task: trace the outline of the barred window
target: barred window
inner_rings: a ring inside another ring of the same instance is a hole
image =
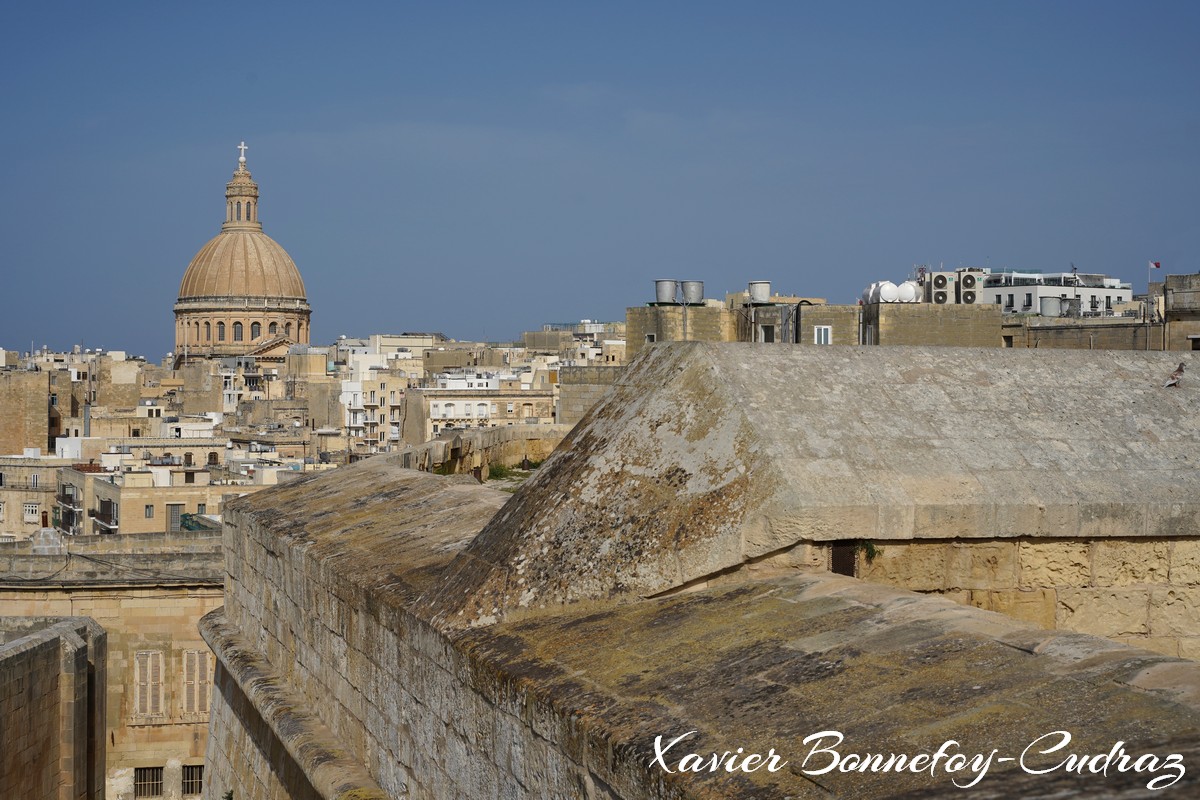
[[[189,650],[184,652],[184,714],[204,714],[208,712],[209,704],[209,692],[211,680],[210,654],[206,651]]]
[[[203,785],[203,765],[183,765],[182,792],[183,796],[199,795],[202,793]]]
[[[159,651],[138,651],[135,655],[135,683],[134,712],[135,716],[163,716],[163,653]]]
[[[157,798],[163,796],[163,779],[164,767],[140,767],[134,769],[134,798]]]

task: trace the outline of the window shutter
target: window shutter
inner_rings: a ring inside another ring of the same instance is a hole
[[[197,653],[193,651],[184,651],[184,713],[196,713],[196,660]]]
[[[211,679],[210,673],[209,656],[208,652],[197,652],[198,667],[198,681],[197,692],[199,703],[197,710],[198,713],[207,713],[209,708],[209,690]]]
[[[149,652],[150,674],[149,682],[150,686],[150,715],[155,716],[162,714],[162,652],[157,652]]]
[[[149,652],[138,652],[135,656],[135,714],[144,715],[148,713],[148,692]]]

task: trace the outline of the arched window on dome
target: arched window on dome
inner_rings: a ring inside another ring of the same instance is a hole
[[[204,341],[211,341],[211,322],[204,322]]]
[[[258,340],[261,336],[261,326],[259,322],[255,322],[251,324],[251,340],[253,341]]]
[[[278,324],[275,322],[271,322],[269,325],[268,331],[271,336],[278,334]]]
[[[239,200],[236,205],[236,219],[241,222],[242,216],[242,205]]]
[[[244,328],[242,322],[235,322],[233,325],[233,341],[238,342],[243,341],[243,336]]]
[[[224,322],[217,322],[217,341],[224,342],[226,337],[225,324]]]
[[[248,221],[252,221],[253,203],[247,202],[247,212],[246,216]]]
[[[287,322],[285,326],[285,334],[289,339],[292,334],[292,326],[291,322]]]

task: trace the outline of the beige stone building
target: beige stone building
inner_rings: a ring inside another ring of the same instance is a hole
[[[0,456],[0,540],[27,539],[43,526],[43,512],[49,519],[55,507],[55,492],[58,470],[71,462],[67,459],[31,455],[22,456]]]
[[[259,189],[246,168],[244,145],[237,168],[226,188],[225,220],[219,234],[202,247],[190,263],[184,275],[175,307],[175,356],[177,365],[192,359],[248,355],[282,357],[292,343],[308,344],[311,311],[299,271],[285,249],[263,232],[258,209]]]
[[[211,531],[113,537],[80,536],[70,539],[70,552],[36,553],[28,541],[0,546],[0,617],[51,616],[90,618],[101,626],[108,645],[88,682],[103,698],[98,705],[104,716],[96,723],[100,739],[93,783],[108,788],[86,796],[114,800],[141,798],[199,798],[204,784],[204,757],[214,660],[197,629],[198,618],[221,605],[223,572],[219,534]],[[34,794],[28,776],[18,773],[16,781],[3,786],[3,797],[64,797],[68,794]],[[87,732],[77,724],[62,735],[78,742]],[[6,728],[3,737],[6,750],[15,745],[14,733]],[[69,750],[58,759],[63,769],[73,769]],[[56,648],[49,661],[62,664],[65,660]]]

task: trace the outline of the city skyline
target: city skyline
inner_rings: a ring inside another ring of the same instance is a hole
[[[248,165],[262,188],[262,225],[297,261],[313,308],[313,343],[377,332],[438,329],[456,338],[506,340],[550,320],[623,319],[625,307],[650,301],[655,278],[699,279],[714,298],[764,278],[781,290],[851,303],[871,280],[902,280],[916,263],[1109,273],[1143,291],[1147,260],[1162,261],[1164,274],[1199,271],[1200,228],[1189,192],[1200,177],[1200,158],[1190,145],[1200,124],[1200,65],[1191,43],[1200,28],[1200,11],[1187,4],[1062,3],[969,7],[952,4],[762,5],[747,15],[705,3],[681,13],[632,5],[593,10],[532,5],[439,9],[382,6],[326,16],[319,7],[180,9],[144,6],[5,9],[3,98],[15,121],[0,133],[5,152],[0,234],[8,244],[0,348],[103,346],[160,359],[172,346],[171,307],[191,256],[221,227],[224,189],[244,139]]]

